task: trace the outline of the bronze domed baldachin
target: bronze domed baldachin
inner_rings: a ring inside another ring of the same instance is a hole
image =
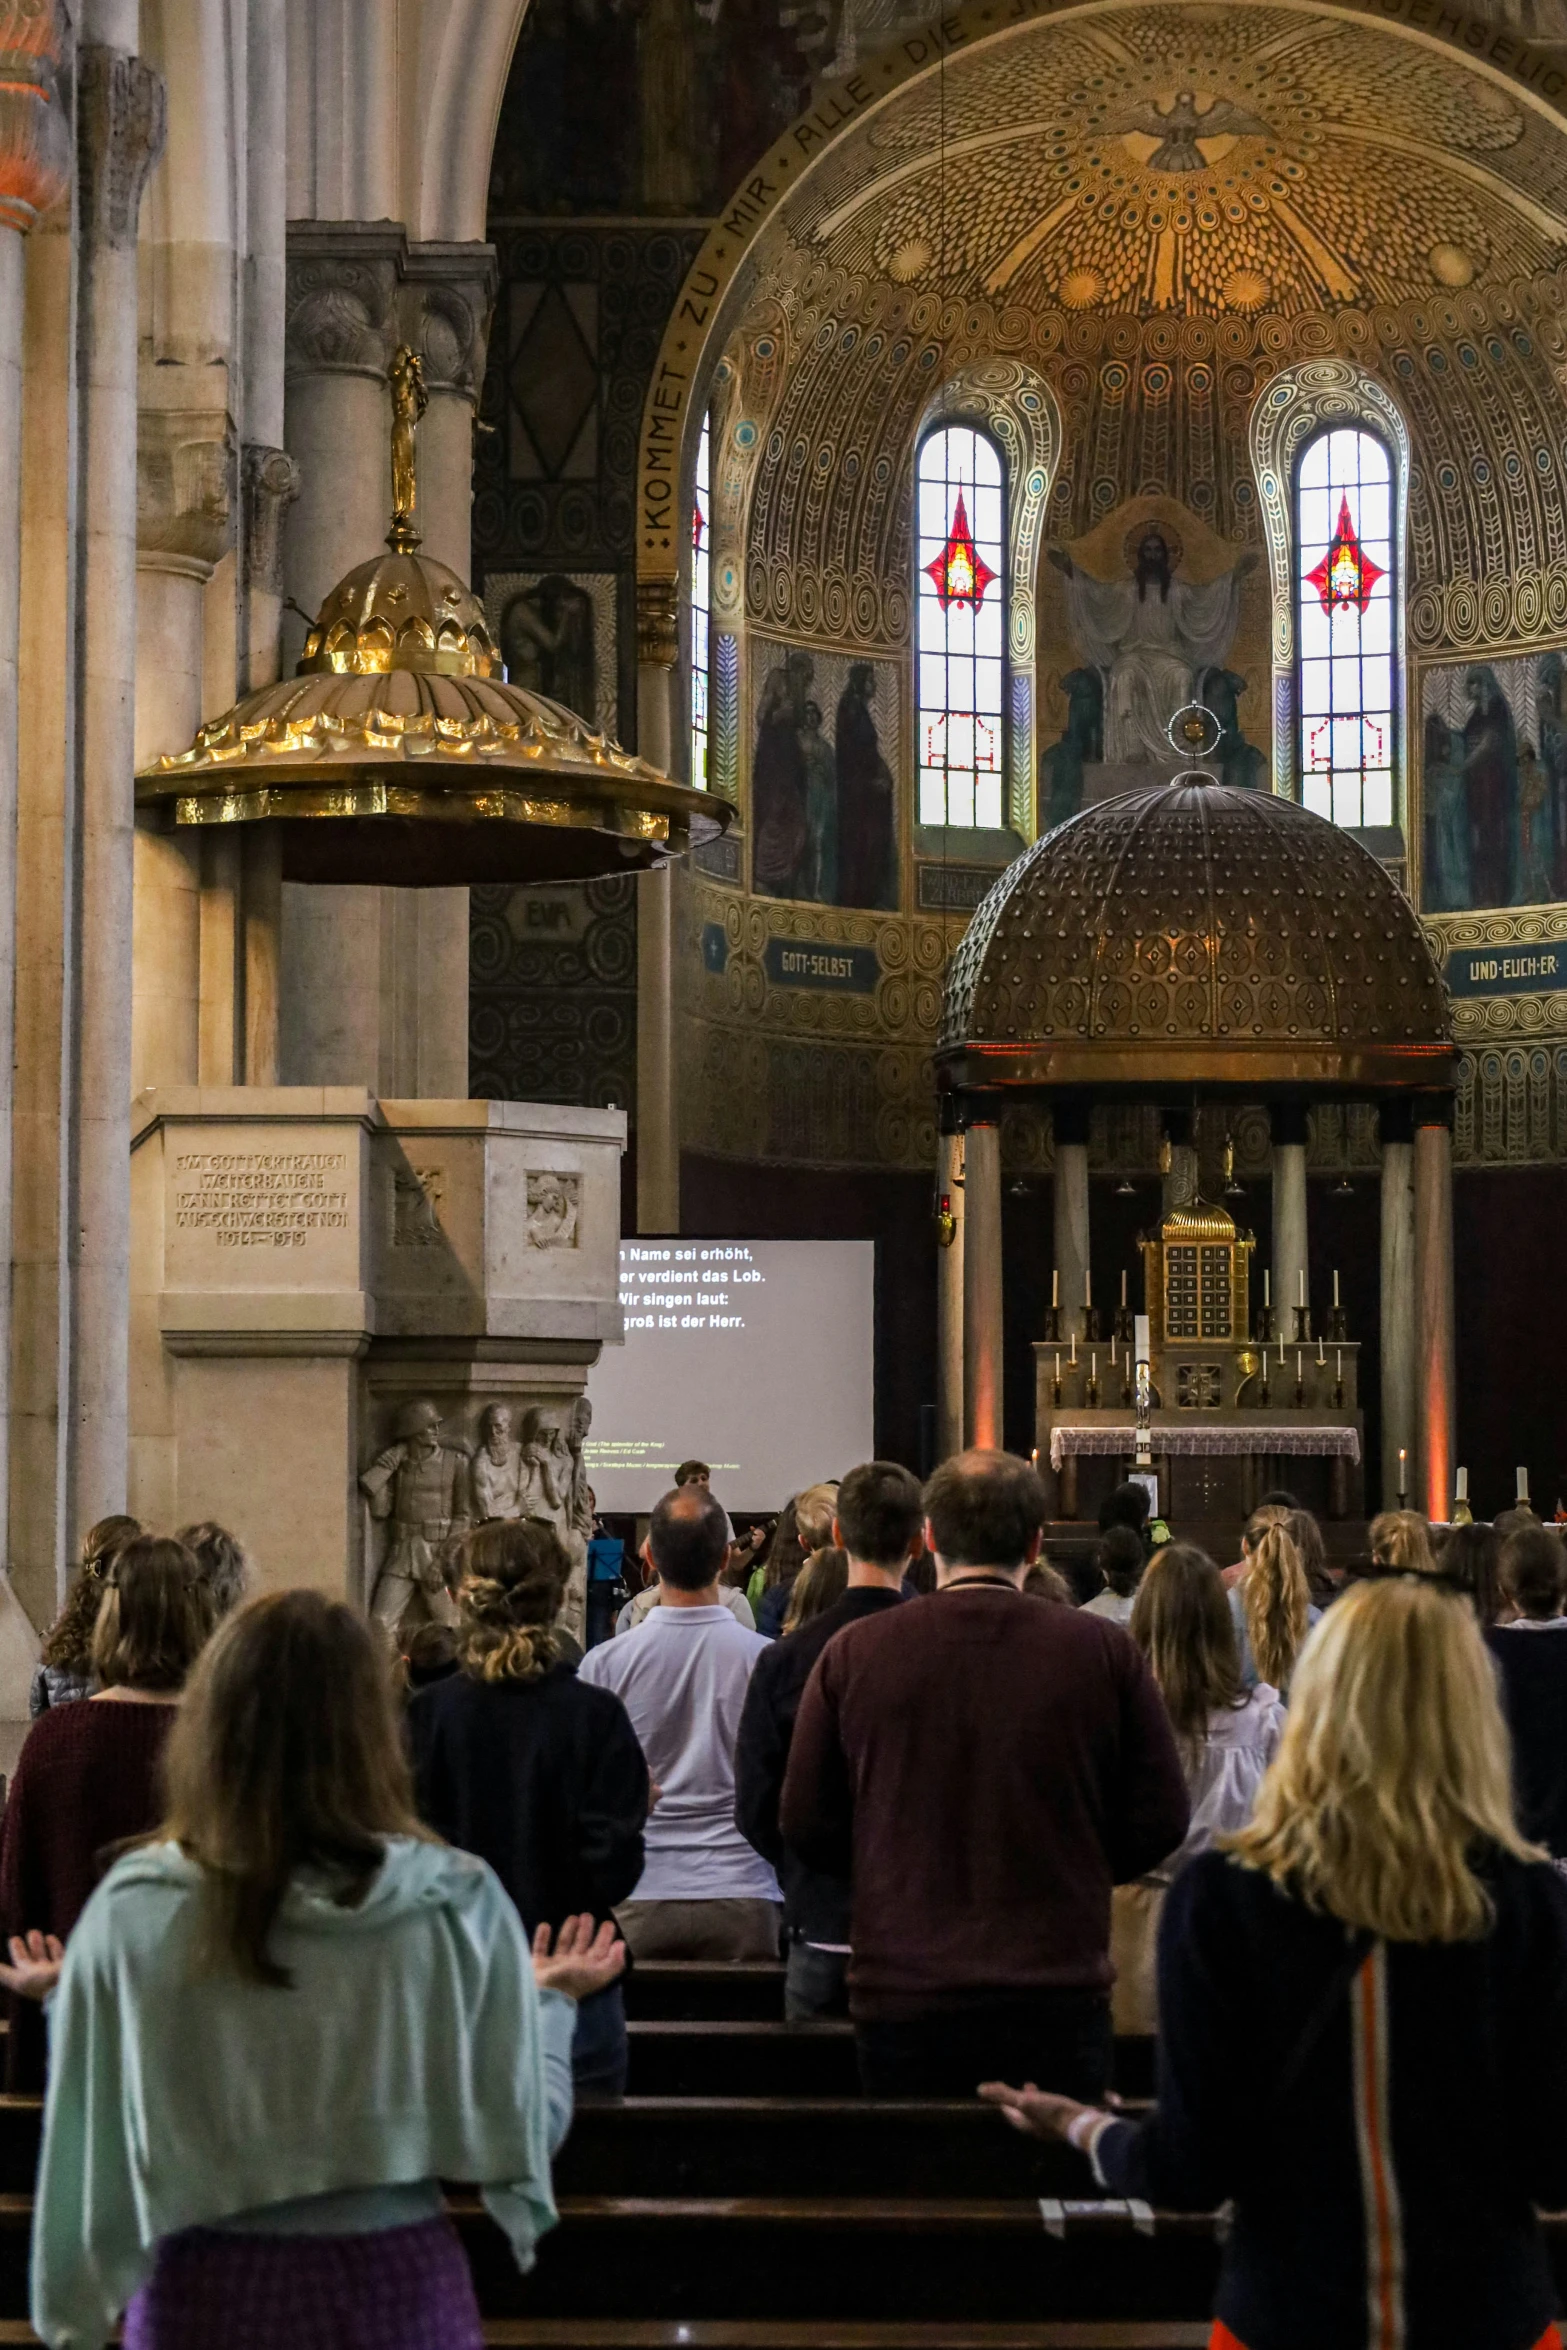
[[[980,905],[950,968],[937,1069],[942,1088],[957,1092],[1074,1087],[1155,1097],[1161,1089],[1309,1095],[1451,1089],[1457,1070],[1445,989],[1412,907],[1385,868],[1352,835],[1290,800],[1193,775],[1092,806],[1039,840],[1004,873]]]
[[[199,730],[189,751],[161,758],[136,778],[137,804],[161,803],[177,828],[261,823],[281,831],[284,878],[304,882],[421,886],[562,880],[654,867],[725,830],[731,809],[706,792],[677,784],[555,702],[508,684],[479,600],[449,568],[420,555],[414,529],[413,428],[423,401],[418,361],[402,349],[393,362],[395,515],[386,553],[348,573],[328,595],[305,643],[295,678],[260,689]]]

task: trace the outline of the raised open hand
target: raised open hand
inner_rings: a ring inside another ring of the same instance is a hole
[[[535,1980],[540,1989],[554,1989],[580,2000],[609,1987],[625,1969],[626,1951],[612,1920],[606,1920],[596,1928],[589,1912],[567,1918],[554,1938],[548,1925],[539,1925],[533,1939],[532,1952]]]

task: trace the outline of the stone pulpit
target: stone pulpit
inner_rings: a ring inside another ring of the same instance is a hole
[[[492,1512],[497,1478],[528,1513],[551,1517],[581,1567],[588,1529],[581,1461],[586,1376],[602,1345],[623,1335],[618,1293],[619,1172],[626,1122],[620,1111],[466,1100],[380,1101],[355,1088],[150,1089],[137,1102],[132,1163],[133,1283],[130,1509],[159,1528],[213,1517],[245,1541],[264,1587],[303,1583],[368,1601],[412,1556],[397,1500],[402,1452],[430,1458],[443,1495],[438,1523],[451,1533]]]

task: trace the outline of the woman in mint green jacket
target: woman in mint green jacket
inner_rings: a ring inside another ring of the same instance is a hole
[[[481,2329],[465,2260],[436,2181],[475,2181],[525,2269],[555,2216],[549,2162],[570,2121],[574,1998],[607,1986],[624,1962],[612,1928],[569,1920],[552,1955],[545,1929],[531,1959],[515,1910],[487,1865],[431,1840],[415,1819],[385,1659],[360,1616],[320,1595],[298,1590],[258,1600],[227,1621],[196,1668],[167,1751],[168,1816],[155,1839],[116,1863],[71,1935],[51,2009],[51,2067],[34,2232],[32,2322],[51,2350],[100,2350],[122,2310],[128,2350],[480,2350]]]

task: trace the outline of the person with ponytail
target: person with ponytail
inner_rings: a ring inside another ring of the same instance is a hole
[[[1313,1604],[1304,1564],[1281,1511],[1270,1509],[1256,1513],[1243,1535],[1244,1573],[1230,1593],[1244,1687],[1267,1683],[1286,1698],[1296,1661],[1309,1629],[1321,1620],[1322,1610]]]
[[[553,1526],[541,1520],[511,1520],[482,1525],[465,1543],[457,1592],[457,1672],[413,1695],[406,1714],[419,1815],[448,1842],[489,1862],[531,1934],[587,1912],[600,1924],[631,1894],[643,1871],[650,1780],[641,1748],[620,1697],[580,1681],[561,1651],[554,1628],[571,1565]],[[622,1987],[618,1980],[579,2003],[571,2057],[577,2093],[620,2098],[626,2085],[627,2045]]]

